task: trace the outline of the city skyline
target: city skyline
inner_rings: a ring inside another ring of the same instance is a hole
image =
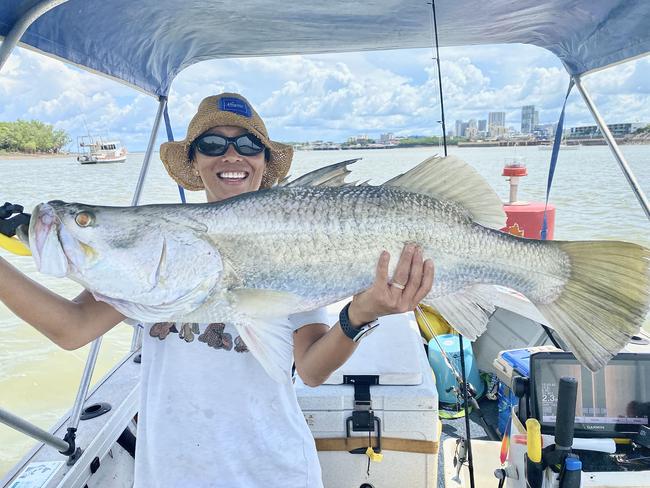
[[[397,136],[416,135],[442,135],[437,69],[426,49],[409,50],[322,55],[231,59],[203,62],[183,70],[174,82],[169,97],[169,111],[175,138],[181,138],[202,97],[223,91],[234,91],[244,94],[264,118],[272,138],[279,141],[340,140],[362,133],[377,138],[390,131]],[[105,134],[121,139],[131,151],[145,149],[157,104],[155,99],[113,81],[98,77],[77,68],[23,49],[18,49],[0,73],[0,121],[37,119],[66,131],[73,139],[87,132]],[[569,79],[559,60],[543,49],[521,45],[441,48],[442,77],[447,131],[454,128],[455,120],[475,120],[477,133],[491,111],[504,113],[505,126],[520,129],[521,107],[535,105],[540,124],[557,123]],[[650,56],[585,76],[585,83],[607,123],[650,121]],[[593,124],[593,120],[579,95],[574,91],[568,99],[565,127]],[[157,144],[165,140],[164,130],[160,130]]]

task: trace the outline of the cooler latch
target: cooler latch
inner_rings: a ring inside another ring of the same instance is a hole
[[[352,414],[346,421],[346,435],[349,439],[351,432],[368,432],[370,439],[371,433],[376,432],[377,446],[371,446],[376,453],[381,452],[381,423],[379,418],[375,416],[372,407],[370,392],[370,385],[379,385],[379,377],[376,375],[344,375],[343,384],[351,384],[354,388],[354,404]],[[366,454],[367,448],[359,448],[348,452],[356,454]]]

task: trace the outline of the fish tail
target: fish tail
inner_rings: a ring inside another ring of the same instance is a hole
[[[555,242],[568,255],[571,265],[570,276],[560,295],[551,303],[536,305],[549,320],[553,327],[568,345],[578,359],[593,372],[601,368],[628,343],[632,336],[638,334],[648,312],[650,304],[650,249],[632,243],[612,241]]]

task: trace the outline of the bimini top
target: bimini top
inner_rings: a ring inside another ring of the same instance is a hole
[[[424,47],[433,46],[432,10],[426,0],[303,0],[297,1],[251,0],[69,0],[44,14],[23,35],[21,45],[122,81],[153,95],[166,95],[175,76],[183,69],[199,61],[217,58],[339,52]],[[650,0],[436,0],[440,46],[512,43],[532,44],[549,50],[561,60],[570,74],[581,74],[650,52]],[[5,36],[22,14],[37,4],[39,0],[1,0],[0,5],[0,36]]]

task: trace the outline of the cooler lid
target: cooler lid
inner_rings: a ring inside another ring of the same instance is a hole
[[[361,340],[357,349],[347,362],[334,372],[324,384],[337,385],[344,383],[344,376],[355,375],[379,375],[379,385],[418,385],[422,383],[422,371],[419,357],[424,353],[423,344],[413,312],[380,317],[380,325],[369,335]],[[338,322],[338,313],[347,302],[342,302],[327,308],[331,324]]]

